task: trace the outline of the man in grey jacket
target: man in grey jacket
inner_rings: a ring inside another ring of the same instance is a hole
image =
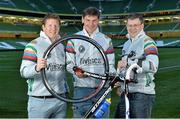
[[[59,34],[60,24],[60,17],[54,14],[49,14],[44,17],[44,18],[42,22],[42,31],[40,32],[40,36],[26,45],[22,59],[22,62],[20,70],[21,76],[28,79],[27,81],[28,85],[28,93],[29,97],[28,104],[28,117],[31,118],[65,118],[66,116],[66,110],[67,106],[66,102],[64,102],[52,96],[43,84],[40,72],[41,68],[45,68],[46,72],[47,78],[53,87],[54,90],[60,94],[65,95],[65,94],[68,90],[66,80],[66,76],[64,70],[65,66],[64,62],[65,59],[64,46],[60,44],[56,49],[52,51],[51,56],[51,57],[47,59],[43,59],[43,55],[46,49],[56,40],[60,38]],[[61,67],[62,68],[57,68],[57,67]]]
[[[134,14],[130,14],[127,18],[127,22],[126,27],[127,27],[128,35],[127,33],[128,40],[124,45],[122,51],[123,56],[121,60],[118,63],[118,67],[121,71],[122,69],[126,69],[131,65],[136,62],[141,68],[142,66],[142,73],[133,72],[134,76],[132,79],[136,78],[137,82],[138,83],[129,83],[128,85],[128,89],[129,91],[128,96],[130,104],[130,118],[150,118],[151,116],[152,107],[154,103],[155,99],[155,91],[154,74],[157,72],[158,68],[159,61],[158,56],[158,51],[155,43],[152,38],[146,35],[143,29],[144,29],[143,17],[139,14],[133,13]],[[122,83],[121,89],[122,93],[121,92],[120,102],[117,107],[115,118],[124,118],[125,116],[125,109],[124,88]],[[142,57],[145,56],[145,58],[140,60],[138,58]],[[130,54],[133,56],[128,56]]]
[[[67,69],[72,69],[72,68],[76,63],[79,66],[87,67],[85,69],[91,72],[95,72],[99,74],[103,73],[104,70],[103,65],[102,57],[98,54],[99,52],[91,45],[86,42],[73,40],[74,41],[69,42],[67,48],[67,57],[68,55],[67,60],[68,62],[72,62],[67,65]],[[100,13],[98,9],[94,7],[87,7],[83,12],[82,20],[83,26],[83,30],[75,34],[86,36],[97,42],[103,48],[104,52],[108,58],[110,71],[111,73],[115,73],[116,72],[114,67],[115,61],[114,51],[111,39],[102,33],[100,32],[98,27],[99,23]],[[99,83],[98,83],[100,80],[90,77],[84,76],[84,74],[78,72],[74,73],[72,71],[68,71],[74,74],[73,76],[74,82],[74,98],[85,97],[89,94],[95,91],[99,85]],[[90,108],[97,100],[102,94],[105,89],[103,88],[98,95],[87,101],[79,103],[74,103],[73,106],[73,117],[75,118],[79,118],[83,117]],[[108,118],[110,109],[108,108],[107,112],[103,115],[103,118]],[[110,99],[110,93],[106,98]]]

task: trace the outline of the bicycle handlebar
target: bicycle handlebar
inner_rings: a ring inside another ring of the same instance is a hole
[[[130,74],[133,69],[136,69],[137,74],[138,73],[142,73],[142,68],[137,64],[135,63],[131,65],[127,70],[125,77],[121,77],[118,75],[109,75],[107,74],[103,75],[89,72],[85,71],[82,69],[76,66],[73,67],[74,72],[78,72],[82,73],[86,76],[95,78],[103,80],[112,80],[116,79],[116,81],[123,82],[125,81],[123,80],[126,80],[128,84],[130,82],[137,83],[137,81],[135,80],[131,80],[130,78]]]

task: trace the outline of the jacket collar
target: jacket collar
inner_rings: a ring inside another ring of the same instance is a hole
[[[143,36],[145,36],[146,35],[144,31],[145,30],[142,30],[138,33],[140,34],[136,34],[138,35],[134,37],[136,38],[131,38],[129,34],[126,35],[128,39],[131,39],[131,41],[135,41]]]
[[[84,29],[83,30],[84,35],[88,37],[92,38],[99,32],[99,28],[97,28],[90,36],[87,31]]]
[[[41,37],[47,42],[51,44],[52,43],[48,36],[44,33],[46,32],[40,31],[40,37]],[[60,39],[61,38],[59,34],[56,39]]]

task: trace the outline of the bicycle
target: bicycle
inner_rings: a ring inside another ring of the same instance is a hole
[[[100,68],[102,69],[101,74],[97,74],[96,72],[89,71],[85,68],[89,66],[90,65],[81,65],[73,61],[74,65],[71,69],[66,69],[66,67],[68,63],[66,59],[62,59],[62,63],[59,68],[64,68],[65,72],[67,70],[72,70],[74,72],[80,72],[89,77],[99,80],[97,89],[95,91],[88,94],[85,97],[73,98],[73,94],[70,93],[65,96],[62,95],[57,93],[53,88],[47,78],[46,73],[47,69],[42,69],[41,72],[43,82],[47,89],[51,94],[57,98],[66,102],[73,103],[77,103],[89,100],[90,99],[97,95],[106,84],[107,82],[109,83],[107,88],[106,89],[103,94],[89,110],[85,115],[84,118],[88,118],[93,114],[104,99],[107,95],[115,86],[116,82],[124,82],[125,91],[126,107],[126,118],[130,117],[129,116],[129,102],[127,97],[128,91],[128,82],[132,82],[136,83],[136,81],[130,79],[130,72],[135,69],[137,73],[140,73],[142,70],[140,66],[136,64],[131,65],[128,69],[125,76],[124,74],[123,74],[119,76],[118,74],[109,74],[109,64],[106,56],[103,51],[104,51],[102,47],[92,39],[88,37],[84,36],[76,35],[71,35],[73,36],[68,36],[58,40],[51,44],[44,54],[43,58],[47,60],[48,63],[48,57],[52,57],[54,56],[56,51],[61,52],[62,52],[62,54],[66,55],[66,47],[68,46],[68,42],[72,42],[70,41],[75,40],[77,41],[80,40],[84,42],[86,44],[88,44],[88,47],[93,47],[93,49],[97,52],[99,64],[94,61],[95,62],[93,68],[97,69]],[[68,81],[68,83],[72,89],[68,89],[70,90],[69,92],[73,91],[72,81]],[[59,51],[58,50],[58,48],[59,44],[62,48],[62,44],[64,47],[64,51]],[[126,56],[131,57],[132,54],[129,54]],[[80,50],[84,50],[82,46]],[[85,61],[83,62],[89,62],[87,61],[89,60]],[[68,75],[69,75],[68,71],[67,71]],[[56,56],[59,57],[60,59],[60,56]],[[92,55],[94,55],[93,52]]]

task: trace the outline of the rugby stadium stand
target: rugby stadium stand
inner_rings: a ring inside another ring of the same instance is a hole
[[[68,0],[58,1],[36,0],[0,0],[0,33],[1,35],[5,32],[17,34],[17,33],[20,35],[13,35],[19,38],[22,36],[21,33],[35,34],[34,37],[37,36],[41,28],[40,24],[42,18],[45,14],[50,12],[54,13],[59,14],[62,20],[61,34],[66,35],[72,34],[80,30],[82,26],[81,23],[81,14],[84,8],[89,6],[93,6],[97,7],[100,11],[102,15],[100,23],[100,30],[104,33],[110,36],[114,39],[124,39],[127,32],[125,27],[125,23],[124,19],[129,13],[134,12],[138,12],[144,15],[145,21],[145,31],[148,33],[156,32],[154,37],[160,37],[165,36],[166,32],[170,32],[179,31],[180,27],[179,23],[180,19],[179,13],[180,13],[180,0],[171,0],[171,2],[163,2],[163,0],[130,0]]]
[[[176,32],[180,30],[180,0],[171,0],[170,2],[161,0],[147,0],[149,1],[143,0],[66,0],[62,2],[61,0],[56,1],[36,0],[35,1],[29,0],[23,0],[19,1],[15,0],[0,0],[0,9],[1,13],[0,18],[0,33],[2,34],[6,32],[14,34],[15,37],[21,38],[21,33],[25,33],[34,34],[33,37],[37,36],[41,28],[41,19],[45,14],[50,12],[59,14],[62,20],[61,34],[65,35],[69,35],[74,33],[80,30],[82,26],[81,23],[81,14],[84,8],[90,6],[94,6],[98,8],[101,13],[100,30],[104,33],[110,36],[114,39],[125,39],[126,31],[124,18],[128,15],[128,13],[134,12],[138,12],[143,14],[145,19],[145,32],[156,35],[151,36],[156,38],[161,37],[161,38],[165,36],[169,37],[174,37],[174,35],[170,35],[168,36],[166,32]],[[26,34],[28,40],[33,38],[28,36]],[[175,37],[179,36],[177,32]]]

